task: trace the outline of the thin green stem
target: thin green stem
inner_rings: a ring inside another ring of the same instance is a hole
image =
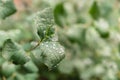
[[[27,51],[29,52],[33,50],[38,47],[43,40],[39,40],[41,41],[38,41],[37,45],[36,45],[29,50]]]

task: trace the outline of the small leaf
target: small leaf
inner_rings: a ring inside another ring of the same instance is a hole
[[[72,60],[66,60],[64,59],[60,64],[58,67],[58,70],[62,73],[67,74],[71,74],[72,73],[74,69],[73,62]]]
[[[11,60],[14,62],[12,63],[18,64],[22,64],[26,63],[29,59],[29,58],[26,54],[24,50],[23,50],[21,46],[14,42],[10,39],[8,39],[4,42],[3,51],[2,49],[2,54],[5,59]]]
[[[95,27],[96,29],[99,33],[102,38],[108,38],[110,34],[109,31],[109,26],[108,22],[101,18],[102,19],[98,19],[100,20],[94,22]]]
[[[2,47],[4,42],[8,37],[7,33],[4,31],[0,31],[0,47]]]
[[[84,39],[85,35],[85,30],[87,29],[83,26],[79,25],[74,25],[67,30],[69,31],[66,31],[66,34],[68,38],[71,42],[77,42],[82,44],[83,42],[84,44],[85,37]]]
[[[50,38],[51,38],[54,33],[54,27],[53,27],[55,22],[54,21],[53,13],[51,8],[48,8],[44,9],[44,10],[37,13],[34,20],[35,20],[35,24],[37,27],[37,33],[39,36],[41,40],[45,38],[49,39]]]
[[[13,0],[0,0],[0,18],[3,19],[4,19],[9,16],[16,12],[16,9],[13,3]]]
[[[9,38],[11,38],[16,41],[22,40],[21,39],[21,35],[22,31],[18,29],[14,29],[16,30],[10,30],[6,31],[0,30],[0,47],[2,47],[5,40]]]
[[[2,74],[7,77],[11,76],[16,70],[16,68],[14,64],[7,62],[5,62],[2,66]]]
[[[96,1],[95,1],[92,6],[89,12],[93,19],[98,19],[101,15],[99,7]]]
[[[91,48],[95,49],[103,47],[104,44],[105,46],[105,43],[103,39],[101,38],[99,34],[94,27],[89,27],[86,31],[85,40],[86,44]]]
[[[36,65],[31,61],[27,62],[24,66],[24,68],[29,72],[33,72],[31,73],[38,72],[38,69]]]
[[[55,66],[65,57],[64,50],[64,49],[59,43],[55,42],[44,42],[43,44],[42,42],[40,46],[36,48],[37,49],[33,51],[32,54],[34,58],[35,61],[36,59],[36,62],[41,62],[38,64],[43,63],[48,66],[49,70],[50,69]]]
[[[54,15],[55,21],[59,26],[63,27],[65,23],[66,11],[65,13],[64,4],[62,3],[60,3],[56,5],[54,11]]]

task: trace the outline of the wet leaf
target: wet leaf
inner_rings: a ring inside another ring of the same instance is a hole
[[[55,66],[65,57],[64,50],[64,49],[59,43],[55,42],[43,42],[45,43],[41,43],[41,44],[37,49],[32,52],[32,56],[33,55],[35,60],[38,62],[41,62],[39,63],[37,64],[44,63],[46,65],[48,65],[46,66],[50,69]]]
[[[44,10],[37,13],[34,20],[35,22],[35,26],[37,26],[37,33],[41,40],[46,39],[44,38],[49,39],[50,39],[54,33],[54,22],[55,24],[54,20],[53,11],[51,8],[48,8],[44,9]]]

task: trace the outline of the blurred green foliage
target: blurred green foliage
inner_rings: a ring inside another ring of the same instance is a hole
[[[10,80],[120,80],[120,41],[120,0],[32,0],[31,6],[29,6],[29,11],[27,10],[20,12],[17,16],[17,20],[15,14],[11,16],[3,15],[7,19],[1,20],[0,27],[0,49],[1,47],[0,54],[1,52],[0,61],[0,74],[1,80],[5,80],[3,79]],[[64,55],[62,54],[65,47],[65,59],[63,59]],[[39,45],[33,50],[38,41]],[[16,65],[15,63],[23,64],[21,65]],[[0,3],[0,10],[2,5]],[[3,19],[2,15],[0,15],[1,18]],[[39,41],[43,41],[41,44]],[[20,57],[23,57],[22,61]],[[13,1],[9,0],[7,1]],[[5,0],[0,0],[3,1]]]

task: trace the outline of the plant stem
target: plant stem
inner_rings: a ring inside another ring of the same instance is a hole
[[[37,45],[32,48],[29,50],[27,51],[29,52],[33,50],[38,47],[43,40],[39,40],[41,41],[38,41]]]

